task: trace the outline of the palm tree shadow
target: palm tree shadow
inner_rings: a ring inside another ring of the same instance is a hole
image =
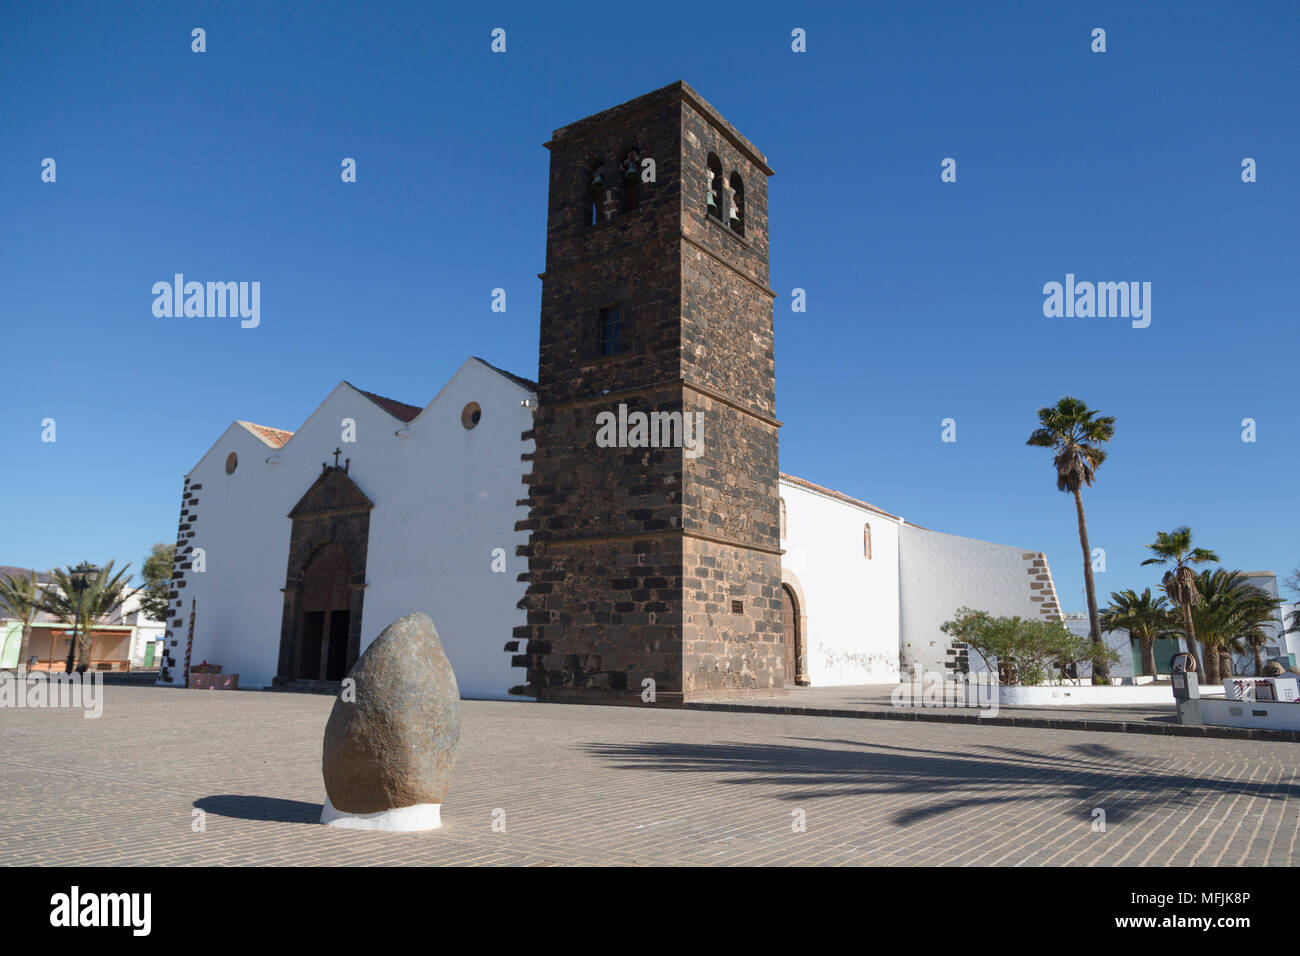
[[[203,797],[194,801],[193,806],[206,812],[221,816],[247,820],[295,823],[320,823],[322,804],[252,795],[222,794]]]
[[[1137,808],[1157,815],[1169,813],[1203,795],[1252,792],[1252,796],[1274,799],[1300,798],[1300,789],[1292,776],[1264,786],[1241,784],[1194,770],[1158,771],[1134,756],[1101,743],[1073,744],[1071,758],[1007,747],[983,746],[979,751],[960,753],[849,740],[817,740],[818,747],[799,744],[721,742],[708,744],[653,742],[584,745],[589,752],[624,770],[711,774],[728,784],[779,787],[778,799],[802,801],[827,797],[909,795],[913,804],[892,814],[893,823],[903,826],[978,806],[1021,804],[1030,807],[1073,805],[1086,820],[1094,807],[1104,807],[1109,822],[1120,822]]]

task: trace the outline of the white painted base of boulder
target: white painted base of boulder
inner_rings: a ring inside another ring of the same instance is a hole
[[[333,807],[327,794],[320,821],[324,825],[347,828],[396,832],[426,831],[440,828],[440,804],[425,803],[401,808],[362,814],[341,811]]]
[[[1168,684],[1118,685],[1082,685],[999,686],[999,704],[1006,706],[1128,706],[1146,704],[1174,704],[1172,687]],[[1200,687],[1201,696],[1224,693],[1222,686],[1209,685]]]

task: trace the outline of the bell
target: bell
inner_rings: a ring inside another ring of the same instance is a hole
[[[640,159],[639,154],[634,151],[630,151],[625,158],[623,165],[623,171],[626,178],[636,178],[639,174]]]
[[[717,206],[712,189],[709,189],[707,193],[707,206],[713,209],[717,209]]]
[[[739,221],[739,213],[736,205],[734,200],[731,205],[730,212],[730,219],[732,220]]]
[[[591,180],[591,186],[594,188],[604,186],[604,167],[602,163],[593,173]]]

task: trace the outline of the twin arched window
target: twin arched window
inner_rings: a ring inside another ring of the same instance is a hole
[[[736,234],[744,235],[744,188],[743,181],[738,172],[733,171],[729,177],[724,179],[721,163],[716,154],[710,153],[707,159],[706,214],[728,225]]]

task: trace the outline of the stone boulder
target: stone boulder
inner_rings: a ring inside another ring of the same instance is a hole
[[[445,797],[453,769],[460,731],[460,702],[457,682],[431,619],[422,612],[405,616],[388,625],[357,661],[347,678],[355,682],[355,698],[348,701],[348,682],[334,704],[324,734],[322,767],[327,799],[321,822],[366,829],[430,829],[439,826],[439,807]]]

